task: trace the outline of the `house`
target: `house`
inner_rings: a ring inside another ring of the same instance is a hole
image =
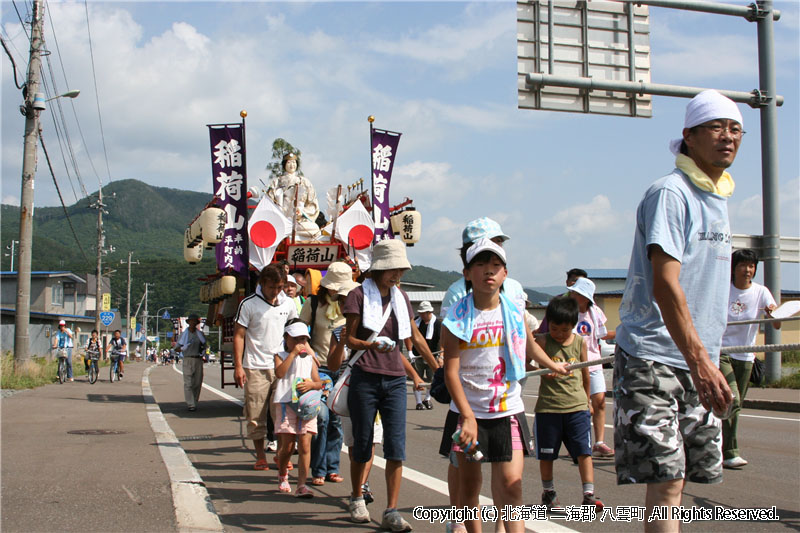
[[[65,320],[68,326],[75,334],[74,343],[77,347],[85,345],[94,326],[97,304],[95,276],[90,274],[83,277],[69,271],[33,271],[31,275],[30,302],[30,353],[37,356],[50,356],[51,336],[55,331],[60,320]],[[17,271],[0,272],[0,352],[5,353],[14,349],[17,281]],[[102,280],[102,292],[110,292],[110,280],[106,276]],[[121,327],[119,312],[108,329],[113,330]]]

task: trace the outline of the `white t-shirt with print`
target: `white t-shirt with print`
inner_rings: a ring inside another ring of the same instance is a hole
[[[298,317],[295,302],[282,293],[278,295],[277,305],[271,305],[259,294],[254,293],[242,300],[237,311],[235,322],[247,328],[243,358],[242,368],[263,370],[268,369],[274,369],[274,355],[283,350],[283,342],[284,328],[288,320]]]
[[[764,312],[764,308],[776,304],[772,295],[767,288],[753,281],[748,289],[740,290],[731,283],[727,318],[728,322],[751,320],[759,318]],[[722,341],[723,353],[725,353],[724,347],[731,346],[747,346],[755,344],[759,326],[758,324],[727,326]],[[730,354],[731,358],[743,361],[753,362],[756,356],[752,353],[738,353]]]
[[[296,378],[311,378],[314,362],[313,356],[308,355],[304,357],[295,357],[284,377],[277,380],[275,390],[273,396],[273,403],[292,403],[292,384]],[[284,351],[277,354],[284,362],[290,354]]]
[[[605,325],[607,319],[604,313],[597,305],[593,305],[585,312],[580,312],[578,320],[574,332],[582,336],[587,346],[587,359],[589,361],[601,358],[601,353],[599,344],[599,340],[608,334]],[[601,370],[599,366],[590,367],[590,371]]]
[[[474,322],[474,327],[470,343],[458,339],[460,355],[460,379],[465,395],[476,418],[487,419],[506,417],[524,411],[524,407],[521,397],[521,387],[518,381],[506,382],[504,354],[505,338],[501,305],[492,310],[480,311]],[[459,412],[452,400],[449,409]]]

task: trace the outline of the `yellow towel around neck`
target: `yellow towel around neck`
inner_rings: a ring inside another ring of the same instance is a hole
[[[702,170],[696,164],[690,157],[684,154],[678,154],[675,163],[677,167],[687,175],[695,186],[704,191],[713,193],[726,198],[730,197],[733,193],[735,188],[735,184],[730,174],[725,170],[716,183]]]

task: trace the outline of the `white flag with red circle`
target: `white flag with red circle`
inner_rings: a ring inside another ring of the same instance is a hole
[[[249,260],[251,265],[260,271],[271,262],[277,247],[291,232],[291,221],[282,213],[280,209],[266,194],[260,201],[250,217],[248,224],[249,242]]]
[[[371,264],[372,254],[372,245],[374,238],[374,222],[360,200],[357,200],[350,208],[338,217],[336,224],[335,236],[346,245],[347,252],[350,257],[354,255],[362,272],[368,270]]]

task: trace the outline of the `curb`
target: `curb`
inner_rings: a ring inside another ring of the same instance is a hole
[[[144,372],[142,379],[142,393],[146,408],[148,419],[164,463],[169,474],[176,520],[179,532],[205,531],[210,532],[223,532],[224,529],[201,477],[189,459],[176,436],[167,422],[153,396],[149,381],[149,373],[156,365],[151,365]]]
[[[746,408],[786,412],[800,413],[800,403],[796,402],[772,400],[754,399],[745,399],[742,407]]]

